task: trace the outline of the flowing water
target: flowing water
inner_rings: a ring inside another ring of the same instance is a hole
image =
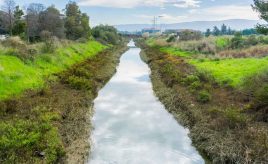
[[[179,125],[173,117],[165,109],[153,93],[152,84],[149,77],[150,71],[147,65],[141,61],[139,54],[141,49],[134,47],[134,43],[130,41],[129,46],[131,47],[121,58],[117,72],[107,85],[100,91],[98,96],[94,103],[95,113],[93,119],[94,130],[92,135],[93,147],[89,164],[181,164],[186,163],[201,164],[205,162],[192,145],[191,147],[191,141],[187,135],[188,130]]]

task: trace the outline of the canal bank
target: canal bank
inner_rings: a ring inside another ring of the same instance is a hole
[[[19,98],[15,98],[0,102],[1,130],[0,129],[1,139],[1,148],[1,154],[0,163],[84,163],[88,158],[90,147],[89,141],[90,133],[92,128],[91,123],[91,117],[93,113],[92,104],[98,92],[112,76],[116,71],[116,66],[118,65],[120,56],[128,49],[125,43],[108,49],[84,61],[73,66],[69,69],[56,75],[52,81],[48,78],[46,87],[38,91],[27,91],[24,95]]]
[[[158,47],[151,47],[146,45],[142,39],[137,42],[142,49],[141,57],[148,64],[152,71],[151,76],[154,91],[159,99],[165,106],[165,107],[176,119],[179,122],[190,130],[189,136],[192,138],[193,144],[199,151],[206,160],[207,163],[267,163],[267,125],[263,123],[253,121],[249,119],[250,113],[244,110],[240,113],[234,112],[234,109],[240,109],[241,99],[238,92],[230,88],[225,88],[218,85],[212,80],[207,79],[207,76],[197,71],[192,65],[188,64],[186,60],[177,56],[170,55],[166,53],[161,52]],[[197,85],[189,85],[196,81],[197,77],[199,80],[199,90],[209,89],[209,93],[211,94],[209,102],[200,101],[199,97],[204,96],[206,99],[207,94],[198,95],[198,92],[193,92],[193,88]]]

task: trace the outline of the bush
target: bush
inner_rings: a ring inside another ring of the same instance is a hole
[[[22,49],[26,49],[26,45],[24,41],[23,41],[18,37],[11,37],[7,39],[2,42],[3,45],[7,47],[11,47],[12,48],[21,50]]]
[[[244,46],[244,41],[241,33],[240,32],[236,32],[235,35],[231,40],[230,48],[234,49],[243,48]]]
[[[217,54],[220,57],[230,57],[235,58],[252,57],[262,57],[267,56],[268,52],[268,46],[266,45],[258,45],[248,48],[246,48],[238,50],[230,50],[222,51]]]
[[[190,85],[195,82],[197,81],[200,82],[200,80],[198,76],[194,75],[188,75],[187,77],[183,79],[183,83],[186,85]]]
[[[260,107],[264,107],[267,108],[268,106],[268,84],[266,84],[260,88],[255,92],[255,96],[258,103]]]
[[[177,41],[176,40],[176,36],[175,35],[171,35],[167,40],[168,43],[173,42]]]
[[[28,45],[18,37],[11,37],[6,40],[2,42],[3,45],[9,48],[7,50],[5,53],[7,55],[15,56],[22,60],[22,61],[26,62],[28,60],[32,60],[34,59],[34,55],[37,54],[38,51],[37,50],[34,46]]]
[[[213,39],[209,38],[205,38],[205,39],[197,41],[195,40],[189,41],[185,41],[176,43],[176,47],[177,47],[182,50],[187,51],[189,51],[207,54],[215,54],[216,52],[216,48],[215,41]]]
[[[48,31],[42,31],[40,34],[41,39],[44,43],[42,50],[45,53],[50,53],[54,52],[56,48],[54,40],[55,42],[56,38],[52,36],[52,33]]]
[[[220,37],[222,38],[217,38],[216,40],[216,44],[217,50],[223,50],[227,49],[230,45],[230,40],[228,38],[224,38]]]
[[[223,114],[224,114],[225,118],[227,119],[229,128],[234,128],[244,126],[246,124],[246,120],[247,120],[245,116],[237,110],[233,109],[228,109],[226,110],[225,110]]]
[[[200,81],[196,81],[194,82],[190,85],[190,89],[194,91],[200,89],[202,85]]]
[[[259,42],[258,37],[257,39],[256,35],[252,35],[250,36],[246,39],[245,44],[248,46],[254,46],[258,44]]]
[[[203,36],[201,32],[200,31],[188,30],[184,30],[180,32],[179,33],[179,39],[182,41],[196,40],[200,40]]]
[[[263,37],[265,36],[260,36],[258,39],[260,43],[264,44],[268,44],[268,37],[267,36]]]
[[[67,79],[69,80],[67,81],[70,86],[75,89],[81,90],[82,89],[91,89],[92,87],[91,81],[90,80],[83,77],[75,76],[71,76]]]
[[[198,97],[197,98],[198,102],[203,103],[207,103],[207,102],[211,101],[211,95],[208,91],[204,90],[202,92],[201,90],[198,94]]]
[[[53,121],[59,119],[60,115],[49,112],[44,113],[39,111],[35,116],[39,120],[28,120],[18,119],[11,121],[2,121],[0,124],[0,161],[7,163],[26,163],[22,160],[33,161],[43,160],[39,156],[41,152],[45,154],[45,161],[40,163],[52,163],[56,162],[58,158],[64,155],[64,151],[62,142],[58,133],[58,129],[53,125]]]
[[[111,44],[115,45],[120,43],[121,41],[121,37],[117,32],[116,28],[112,27],[114,26],[102,25],[98,25],[100,26],[97,26],[92,29],[92,33],[93,37],[100,41],[101,42],[105,44]]]
[[[76,40],[76,42],[81,43],[87,43],[88,41],[88,39],[86,38],[80,38]]]

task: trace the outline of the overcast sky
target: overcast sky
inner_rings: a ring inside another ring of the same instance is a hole
[[[192,21],[217,20],[234,19],[248,19],[255,20],[259,19],[257,14],[252,10],[250,5],[252,4],[253,0],[75,0],[80,6],[82,11],[88,13],[91,18],[91,25],[104,24],[108,24],[112,25],[121,24],[129,24],[144,23],[148,24],[152,23],[153,17],[156,16],[163,16],[159,21],[162,23],[174,23]],[[15,0],[19,5],[23,5],[28,4],[32,2],[38,3],[42,3],[48,6],[52,4],[56,5],[59,9],[63,9],[65,5],[69,0]],[[4,0],[0,0],[0,2]]]

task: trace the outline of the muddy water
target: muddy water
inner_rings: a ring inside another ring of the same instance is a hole
[[[121,58],[117,73],[103,89],[99,93],[98,97],[95,101],[95,113],[93,120],[94,130],[92,136],[93,147],[91,157],[88,163],[93,164],[175,164],[192,163],[201,164],[205,162],[191,144],[191,141],[187,135],[188,130],[179,125],[171,115],[165,110],[163,105],[158,101],[153,92],[151,82],[149,77],[150,71],[147,65],[141,61],[139,56],[140,48],[134,48],[134,43],[130,41],[129,45],[131,48]]]

